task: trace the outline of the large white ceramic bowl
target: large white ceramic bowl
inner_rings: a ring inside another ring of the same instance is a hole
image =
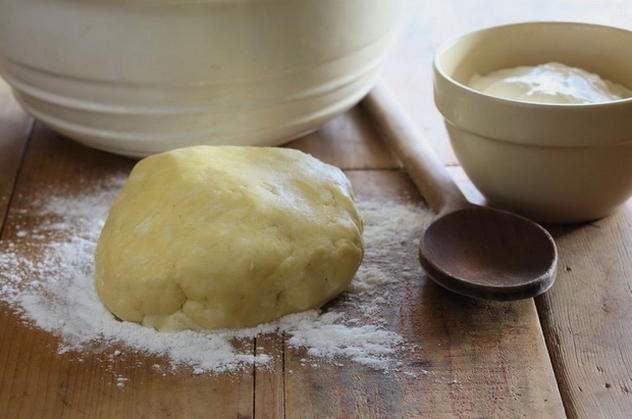
[[[353,106],[372,87],[380,63],[392,39],[402,0],[1,0],[0,5],[0,72],[12,87],[16,97],[27,111],[53,129],[92,147],[130,156],[143,156],[177,147],[199,144],[276,145],[313,130],[327,120]]]
[[[597,104],[545,104],[493,97],[468,87],[467,83],[474,74],[486,74],[494,70],[525,65],[536,65],[554,61],[581,68],[632,88],[632,31],[591,24],[555,22],[530,22],[490,28],[469,34],[441,49],[435,58],[434,75],[435,102],[443,117],[455,152],[465,171],[491,204],[511,210],[545,223],[571,223],[591,220],[609,215],[632,195],[632,98]]]

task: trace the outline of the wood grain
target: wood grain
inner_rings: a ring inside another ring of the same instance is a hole
[[[556,227],[551,229],[557,241],[560,253],[560,273],[556,284],[550,292],[536,301],[568,414],[574,418],[629,418],[632,411],[632,297],[632,200],[616,214],[593,223],[571,227]]]
[[[273,357],[272,361],[269,365],[255,367],[255,396],[254,419],[266,419],[283,418],[285,415],[285,401],[284,358],[285,354],[284,349],[284,339],[282,335],[276,334],[268,334],[259,336],[255,339],[256,351],[257,354],[266,354]]]
[[[227,417],[252,417],[254,384],[252,367],[238,373],[217,375],[208,374],[195,376],[185,369],[175,374],[164,374],[151,365],[169,365],[162,359],[128,351],[121,347],[123,354],[115,362],[107,360],[116,348],[108,347],[103,353],[84,353],[79,360],[74,354],[57,354],[58,339],[49,333],[24,325],[4,303],[0,306],[0,417],[13,418],[23,417],[52,418],[184,417],[188,418]],[[44,191],[52,187],[76,193],[89,190],[107,176],[127,174],[134,161],[89,149],[63,138],[36,124],[17,184],[2,241],[25,245],[24,241],[16,240],[17,227],[29,229],[29,214],[33,209],[33,201],[45,198]],[[254,352],[253,339],[237,342],[243,350]],[[129,378],[124,388],[117,388],[114,378],[118,374]],[[26,211],[14,211],[18,208]]]
[[[33,122],[31,118],[20,108],[11,95],[8,85],[0,78],[0,231],[1,233],[7,212],[12,195],[15,182]]]

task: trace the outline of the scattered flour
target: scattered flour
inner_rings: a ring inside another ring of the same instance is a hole
[[[429,213],[414,206],[391,202],[359,201],[359,208],[365,220],[365,259],[348,291],[341,299],[323,312],[315,310],[286,316],[275,322],[248,329],[162,333],[134,323],[118,321],[100,302],[93,284],[93,255],[98,237],[111,203],[124,179],[117,178],[105,182],[90,193],[74,196],[52,190],[45,202],[36,204],[37,212],[22,207],[15,210],[17,221],[12,222],[13,238],[0,242],[0,299],[6,302],[28,322],[62,338],[58,353],[100,350],[110,344],[121,345],[123,352],[117,349],[109,359],[122,356],[127,350],[167,356],[172,370],[179,365],[189,366],[194,374],[231,371],[254,363],[264,365],[273,358],[258,347],[256,355],[252,350],[240,349],[240,340],[268,333],[286,334],[288,345],[305,348],[312,359],[304,361],[313,366],[318,359],[336,364],[336,358],[344,357],[379,370],[397,369],[396,352],[407,344],[402,337],[384,327],[379,317],[380,308],[392,303],[390,289],[420,274],[403,261],[410,258],[422,229],[430,219]],[[27,214],[35,227],[25,230],[18,221]],[[116,386],[124,387],[127,379],[123,377],[116,377]],[[161,366],[155,363],[152,368],[161,370]]]

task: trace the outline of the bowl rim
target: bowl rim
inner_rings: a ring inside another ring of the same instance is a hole
[[[504,98],[488,94],[468,86],[456,80],[447,74],[442,68],[439,62],[444,53],[464,39],[477,34],[508,27],[539,25],[587,26],[623,32],[632,35],[632,30],[621,27],[577,21],[552,21],[545,20],[541,21],[527,21],[491,26],[466,33],[442,44],[438,49],[434,56],[432,65],[435,72],[451,84],[472,94],[483,97],[487,100],[499,103],[520,107],[532,107],[557,109],[564,108],[572,108],[579,109],[612,107],[627,104],[632,104],[632,96],[615,100],[592,103],[561,103],[539,102],[515,99]],[[631,91],[632,87],[624,86]]]

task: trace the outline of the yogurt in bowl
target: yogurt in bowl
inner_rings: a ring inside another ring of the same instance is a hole
[[[470,79],[468,86],[482,92],[496,97],[540,103],[567,103],[571,104],[592,103],[599,103],[622,99],[632,96],[632,91],[621,85],[601,78],[600,76],[575,67],[570,67],[560,63],[553,62],[534,66],[522,66],[497,70],[483,76],[476,74]]]

